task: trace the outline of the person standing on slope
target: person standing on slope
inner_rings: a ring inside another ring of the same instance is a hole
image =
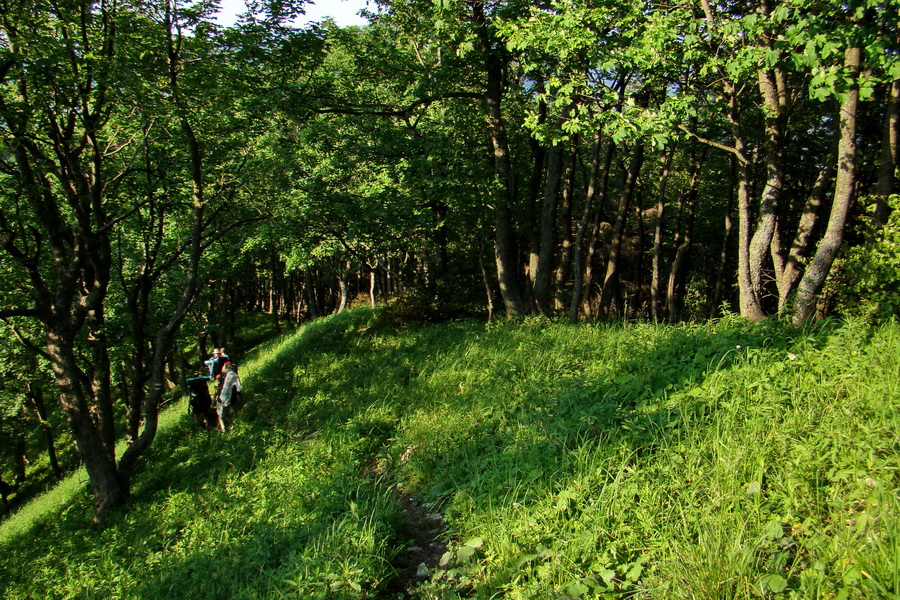
[[[219,417],[219,427],[224,432],[231,428],[231,420],[234,413],[234,404],[242,390],[241,380],[237,372],[237,366],[229,361],[224,366],[223,370],[224,376],[221,389],[217,399],[217,413]]]

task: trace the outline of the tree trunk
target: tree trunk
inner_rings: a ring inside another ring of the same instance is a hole
[[[882,148],[877,187],[877,200],[875,216],[877,223],[886,224],[890,211],[886,198],[895,192],[896,186],[896,172],[900,162],[900,113],[900,79],[895,79],[889,87],[888,93],[887,106],[883,128]]]
[[[766,318],[758,299],[752,282],[750,250],[751,238],[751,185],[750,164],[746,152],[746,143],[743,136],[738,107],[738,92],[733,83],[725,82],[729,105],[729,120],[734,141],[734,150],[737,160],[738,239],[738,278],[740,315],[752,321],[759,321]]]
[[[805,203],[792,244],[784,263],[784,269],[779,273],[776,269],[776,281],[779,292],[779,313],[787,309],[789,299],[795,291],[798,283],[803,273],[803,262],[808,255],[812,246],[815,228],[820,218],[820,214],[837,160],[839,136],[835,136],[834,148],[820,172],[814,185]]]
[[[674,323],[680,320],[680,310],[683,305],[684,287],[684,273],[687,256],[692,244],[699,181],[701,169],[705,160],[706,148],[704,148],[698,161],[695,151],[691,151],[690,164],[691,162],[689,185],[685,195],[683,214],[680,215],[680,225],[681,231],[668,278],[667,296],[668,323]]]
[[[613,227],[607,266],[600,299],[599,312],[604,318],[608,318],[609,311],[617,281],[619,269],[619,258],[628,210],[636,185],[640,169],[642,165],[644,149],[643,144],[639,142],[635,147],[623,190],[621,194],[615,223]]]
[[[525,312],[517,277],[518,263],[511,207],[514,199],[508,139],[501,107],[503,91],[503,65],[501,61],[501,50],[493,47],[482,3],[474,2],[469,5],[472,11],[473,22],[476,26],[479,45],[485,61],[486,88],[484,96],[493,155],[494,172],[497,183],[493,196],[495,207],[495,251],[498,280],[507,315],[519,315]]]
[[[527,285],[525,291],[527,295],[526,301],[529,312],[536,312],[533,294],[535,279],[535,271],[540,251],[540,232],[537,219],[537,206],[544,170],[544,165],[547,153],[545,147],[533,136],[529,136],[529,142],[532,158],[532,166],[524,209],[526,229],[528,233],[528,262]],[[545,102],[542,98],[538,103],[538,124],[543,125],[546,120],[547,107]],[[538,77],[537,88],[542,90],[542,83]]]
[[[594,262],[599,260],[599,253],[604,241],[601,232],[601,224],[604,218],[604,207],[606,200],[611,164],[615,151],[615,145],[609,141],[602,168],[599,187],[598,186],[596,208],[591,222],[589,242],[585,262],[584,280],[581,301],[586,316],[591,318],[592,314],[590,295],[594,277]]]
[[[657,199],[657,218],[654,230],[654,239],[652,265],[650,309],[653,322],[657,324],[660,320],[660,278],[662,255],[662,242],[664,226],[665,208],[665,200],[668,179],[675,152],[674,143],[663,157]]]
[[[48,459],[55,477],[59,480],[62,476],[62,471],[59,465],[57,454],[55,448],[55,438],[53,429],[48,419],[48,415],[43,396],[43,390],[38,386],[31,383],[26,383],[26,395],[31,402],[37,415],[47,448]]]
[[[568,162],[563,178],[564,184],[562,195],[561,214],[559,221],[560,257],[554,273],[555,292],[554,297],[555,308],[561,311],[564,307],[562,296],[565,289],[572,263],[573,246],[572,233],[572,221],[573,201],[578,153],[579,137],[577,133],[573,134],[569,145]]]
[[[731,159],[730,185],[727,204],[724,217],[724,228],[723,239],[720,251],[719,262],[717,270],[716,281],[710,306],[710,319],[714,319],[722,301],[729,246],[733,225],[732,211],[734,206],[735,189],[737,166],[737,158],[732,154]]]
[[[798,326],[812,317],[816,307],[817,297],[823,286],[843,241],[844,228],[856,185],[856,133],[859,92],[858,78],[862,57],[862,50],[858,47],[850,47],[845,52],[844,68],[850,73],[851,84],[840,106],[840,127],[839,164],[831,213],[826,231],[812,260],[798,286],[797,296],[793,312],[793,322]]]
[[[488,313],[488,321],[493,321],[493,316],[494,304],[492,290],[490,283],[489,274],[484,262],[485,240],[484,234],[481,234],[478,253],[478,261],[482,276],[482,280],[485,288],[486,300],[486,305]]]
[[[760,70],[758,74],[758,87],[762,97],[765,116],[765,135],[764,140],[766,175],[766,180],[760,203],[756,229],[750,242],[749,253],[749,266],[752,291],[758,303],[765,295],[765,274],[771,246],[776,227],[778,206],[784,184],[784,171],[783,150],[785,134],[785,114],[787,102],[787,94],[781,73],[777,70],[770,71]]]
[[[563,143],[556,143],[549,151],[544,195],[539,226],[539,252],[536,260],[530,265],[533,281],[533,295],[537,310],[545,316],[551,316],[550,293],[550,287],[553,263],[556,245],[556,217],[559,192],[563,174],[563,165],[564,147]]]
[[[584,239],[586,235],[599,180],[600,168],[601,143],[602,137],[599,129],[594,135],[593,139],[589,179],[585,196],[583,212],[578,228],[573,250],[573,268],[574,284],[569,309],[569,318],[572,323],[577,323],[582,302],[582,295],[585,277],[584,258]]]
[[[350,259],[346,259],[344,267],[339,280],[340,294],[340,302],[336,313],[341,313],[346,309],[349,299],[349,285],[348,281],[351,271],[352,264]]]

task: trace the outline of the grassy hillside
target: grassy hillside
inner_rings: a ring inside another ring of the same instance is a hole
[[[727,320],[711,325],[604,327],[559,325],[536,321],[513,324],[462,323],[392,327],[366,309],[322,320],[261,349],[241,367],[251,403],[229,435],[192,430],[184,404],[175,407],[137,478],[132,502],[101,525],[93,527],[83,475],[2,523],[0,585],[4,598],[535,598],[896,598],[900,593],[900,330],[895,324],[878,329],[834,324],[798,332],[775,322],[756,326]]]

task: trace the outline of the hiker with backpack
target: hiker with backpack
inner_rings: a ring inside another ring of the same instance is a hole
[[[235,409],[240,400],[240,396],[242,392],[242,387],[240,378],[237,372],[237,365],[228,361],[224,366],[223,371],[224,375],[220,391],[217,398],[217,412],[219,419],[219,427],[224,432],[231,427],[231,420],[235,412]]]
[[[212,398],[210,394],[208,384],[210,377],[205,375],[200,377],[188,378],[186,381],[189,392],[189,407],[194,419],[194,428],[200,427],[205,428],[212,426],[218,421],[216,412],[212,406]]]

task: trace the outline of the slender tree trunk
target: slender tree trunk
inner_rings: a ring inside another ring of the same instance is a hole
[[[654,232],[654,240],[652,265],[650,306],[652,319],[656,323],[660,322],[660,276],[662,256],[662,242],[664,226],[665,208],[665,200],[668,179],[675,152],[674,143],[663,157],[657,199],[657,217]]]
[[[695,151],[691,151],[691,169],[689,187],[685,194],[684,211],[680,218],[682,233],[678,242],[668,278],[667,295],[668,323],[676,323],[680,318],[680,310],[683,305],[684,287],[684,274],[688,253],[692,245],[693,233],[700,175],[705,158],[706,148],[704,148],[698,161]]]
[[[43,396],[43,391],[39,386],[29,383],[26,386],[26,395],[32,403],[39,420],[40,427],[42,431],[47,449],[48,460],[55,477],[59,480],[62,476],[62,471],[58,462],[57,453],[55,449],[55,438],[53,429],[48,419],[48,415]]]
[[[346,309],[349,299],[349,285],[348,281],[351,271],[352,264],[350,258],[345,261],[344,269],[341,274],[339,282],[340,290],[340,302],[336,313],[341,313]]]
[[[896,188],[897,170],[900,165],[900,79],[895,79],[889,87],[887,103],[887,107],[883,129],[882,148],[877,187],[877,200],[875,216],[877,222],[883,225],[887,222],[890,211],[886,198],[895,192]]]
[[[734,205],[736,183],[737,159],[733,154],[730,158],[731,167],[729,192],[727,204],[724,217],[724,226],[723,239],[720,251],[718,268],[717,269],[716,281],[710,306],[710,319],[715,318],[722,301],[726,269],[728,257],[728,250],[731,239],[731,235],[733,228],[733,220],[732,213]]]
[[[537,206],[540,193],[547,153],[545,148],[535,137],[531,136],[529,142],[533,162],[525,204],[525,218],[529,245],[528,249],[527,276],[528,285],[525,290],[527,296],[526,301],[530,312],[536,312],[537,308],[534,304],[533,292],[535,284],[535,274],[540,252],[540,231],[537,218]],[[547,107],[545,102],[541,99],[538,104],[538,124],[543,125],[546,120]],[[537,84],[539,90],[543,87],[540,79]]]
[[[485,245],[485,237],[483,233],[479,239],[478,261],[482,276],[482,280],[485,288],[486,300],[486,305],[488,313],[488,321],[493,321],[493,316],[494,306],[493,297],[488,270],[485,265],[484,257]]]
[[[615,153],[615,145],[609,141],[601,172],[600,183],[598,188],[596,208],[591,222],[589,243],[585,263],[584,284],[581,301],[586,317],[592,317],[592,304],[590,300],[591,289],[594,281],[594,263],[599,260],[599,254],[604,242],[600,224],[604,221],[604,207],[608,190],[609,176],[613,157]]]
[[[16,438],[14,454],[14,462],[16,487],[22,486],[27,478],[26,466],[28,462],[26,457],[27,447],[26,439],[24,435],[18,435]]]
[[[533,276],[533,295],[537,309],[542,315],[551,316],[551,310],[550,285],[556,245],[557,210],[559,193],[563,172],[563,164],[564,148],[563,144],[557,143],[551,148],[548,155],[548,162],[545,188],[539,225],[540,233],[539,253],[536,261],[529,266]]]
[[[589,179],[584,202],[584,208],[577,232],[573,250],[573,268],[574,284],[569,309],[569,318],[572,323],[577,323],[582,302],[582,294],[585,280],[584,255],[584,239],[586,235],[599,181],[600,167],[601,143],[602,137],[600,131],[596,131],[593,138]]]
[[[560,257],[554,273],[555,292],[554,296],[555,309],[560,310],[564,309],[563,296],[572,263],[573,246],[572,231],[572,222],[573,202],[578,155],[579,135],[573,134],[569,144],[568,161],[563,179],[564,183],[562,196],[561,211],[561,216],[559,220]]]
[[[776,227],[778,207],[784,184],[784,169],[783,150],[785,134],[785,114],[787,103],[787,91],[780,71],[776,70],[771,71],[761,70],[758,73],[759,90],[762,98],[765,115],[765,135],[764,140],[766,175],[766,180],[760,203],[756,229],[750,242],[749,253],[749,264],[752,292],[758,303],[765,295],[765,274],[767,270],[767,260],[771,254],[770,250]]]
[[[793,320],[796,325],[800,325],[812,317],[816,307],[817,297],[823,286],[843,241],[844,229],[856,186],[856,135],[859,94],[858,76],[862,59],[862,51],[860,47],[850,47],[845,52],[844,68],[851,74],[852,82],[840,106],[840,127],[839,164],[831,213],[826,231],[811,262],[799,284],[793,312]]]
[[[779,274],[776,270],[776,280],[779,292],[779,313],[787,310],[789,301],[803,273],[803,262],[808,255],[812,247],[815,228],[820,219],[820,215],[833,174],[837,160],[839,136],[835,136],[834,148],[820,172],[805,203],[792,245],[784,262],[784,268]]]
[[[604,318],[608,318],[609,311],[617,281],[619,269],[619,258],[628,210],[636,185],[640,169],[642,165],[644,149],[643,144],[639,142],[635,147],[623,190],[621,194],[615,223],[612,230],[611,245],[600,299],[599,312]]]
[[[726,91],[729,101],[729,117],[734,143],[734,149],[737,160],[738,239],[738,278],[740,314],[751,321],[759,321],[765,318],[765,314],[756,295],[751,270],[750,246],[751,240],[751,186],[750,163],[747,157],[746,146],[740,121],[738,106],[738,93],[733,83],[726,81]]]

